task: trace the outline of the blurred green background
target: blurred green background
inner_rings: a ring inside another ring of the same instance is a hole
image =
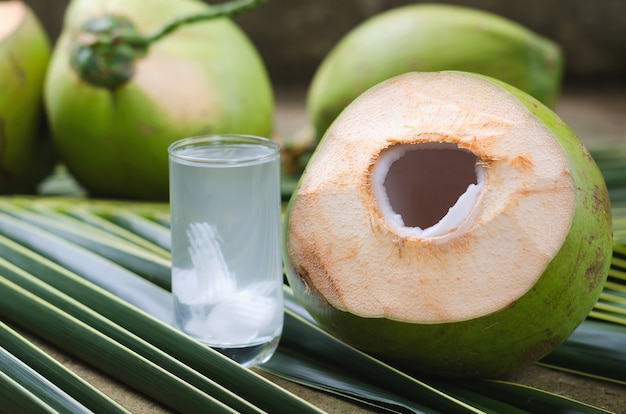
[[[509,18],[559,43],[563,49],[566,63],[565,70],[565,82],[598,81],[626,81],[626,0],[528,0],[522,1],[484,0],[437,2],[463,5],[490,11]],[[266,64],[273,81],[278,84],[298,83],[305,84],[309,82],[315,70],[325,55],[336,42],[354,26],[371,16],[387,9],[421,1],[397,0],[270,0],[257,9],[236,20],[257,46]],[[57,36],[61,29],[63,13],[69,0],[23,0],[35,10],[53,39]]]

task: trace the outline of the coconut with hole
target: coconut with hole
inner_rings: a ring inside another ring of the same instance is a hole
[[[284,229],[284,256],[287,278],[297,298],[323,328],[353,346],[410,371],[449,377],[487,378],[504,376],[540,359],[561,344],[588,315],[604,286],[612,253],[611,213],[607,189],[599,169],[583,144],[555,113],[529,95],[505,83],[485,76],[453,71],[403,74],[375,86],[352,102],[329,128],[313,155],[287,208]]]

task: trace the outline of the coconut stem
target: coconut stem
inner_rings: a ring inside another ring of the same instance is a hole
[[[209,11],[195,15],[185,16],[180,17],[173,20],[151,34],[140,36],[130,34],[120,36],[119,40],[124,41],[139,47],[146,47],[157,41],[181,27],[190,24],[209,20],[222,17],[233,17],[252,9],[269,0],[234,0],[225,3],[212,5]]]
[[[136,61],[145,55],[150,45],[178,29],[186,25],[218,18],[235,16],[252,9],[268,0],[232,0],[225,3],[210,6],[210,9],[202,13],[176,18],[152,33],[145,35],[138,33],[133,23],[127,17],[107,15],[87,21],[81,33],[76,37],[70,60],[71,65],[84,81],[96,87],[103,87],[113,91],[122,86],[132,78]]]
[[[189,16],[185,16],[175,19],[150,35],[146,36],[146,40],[149,44],[158,40],[182,26],[189,24],[222,17],[233,17],[239,15],[255,8],[269,0],[236,0],[225,3],[213,5],[208,12]]]

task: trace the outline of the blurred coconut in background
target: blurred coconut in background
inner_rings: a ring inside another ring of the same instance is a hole
[[[284,171],[299,172],[307,158],[300,156],[314,145],[311,121],[303,109],[306,92],[320,66],[331,50],[353,29],[369,19],[391,9],[411,4],[429,3],[424,1],[392,0],[345,0],[340,2],[292,0],[270,0],[252,12],[234,18],[234,22],[242,29],[258,52],[278,98],[276,104],[279,110],[274,113],[273,131],[267,133],[282,143]],[[522,4],[489,0],[457,1],[429,2],[441,4],[454,4],[494,13],[521,25],[559,46],[563,56],[563,82],[565,87],[588,84],[587,90],[596,90],[599,84],[605,85],[603,90],[610,93],[616,82],[626,80],[626,44],[622,41],[626,36],[626,13],[621,0],[605,0],[600,2],[553,0],[529,0]],[[624,125],[618,104],[613,108],[614,99],[604,96],[593,101],[587,99],[584,106],[568,106],[568,102],[559,100],[558,113],[573,122],[572,127],[584,139],[588,136],[598,140],[595,125],[588,124],[597,120],[578,116],[580,112],[587,114],[593,111],[602,115],[601,124],[617,131],[618,140],[622,141]],[[70,0],[23,0],[37,13],[53,42],[59,39],[62,28],[64,12]],[[89,191],[93,195],[121,195],[104,187],[110,183],[105,176],[98,185],[98,191]],[[137,188],[147,188],[144,180],[140,180],[134,188],[120,196],[138,196]],[[164,190],[141,194],[139,198],[164,198]],[[618,114],[617,118],[605,119],[611,116],[608,112]],[[127,180],[121,177],[118,182],[126,184]],[[220,4],[224,1],[210,3]]]
[[[343,0],[339,2],[331,0],[271,0],[253,12],[235,19],[254,41],[267,64],[272,79],[278,83],[308,82],[322,59],[342,36],[359,23],[380,12],[399,6],[426,2],[403,0]],[[597,79],[625,79],[626,70],[626,9],[622,0],[587,1],[583,0],[528,0],[524,2],[506,2],[494,0],[473,0],[469,1],[437,1],[436,3],[457,4],[489,11],[513,20],[560,44],[563,48],[566,65],[565,72],[566,80]],[[24,0],[38,13],[53,39],[60,32],[62,15],[68,0]]]
[[[46,33],[35,13],[24,3],[17,1],[0,2],[0,194],[19,193],[34,193],[37,186],[51,171],[56,159],[45,125],[42,95],[45,74],[50,56],[50,43]]]

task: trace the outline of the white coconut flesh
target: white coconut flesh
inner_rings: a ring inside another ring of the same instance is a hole
[[[0,2],[0,41],[15,31],[25,17],[26,9],[24,5],[21,1],[9,1],[5,2]]]
[[[575,190],[563,150],[552,134],[509,93],[486,81],[466,83],[461,73],[440,80],[437,74],[420,74],[419,82],[405,78],[371,90],[350,106],[329,130],[304,174],[297,195],[291,204],[288,225],[287,249],[304,283],[334,307],[364,317],[381,317],[415,323],[441,323],[473,319],[511,306],[535,285],[567,236],[575,211]]]

